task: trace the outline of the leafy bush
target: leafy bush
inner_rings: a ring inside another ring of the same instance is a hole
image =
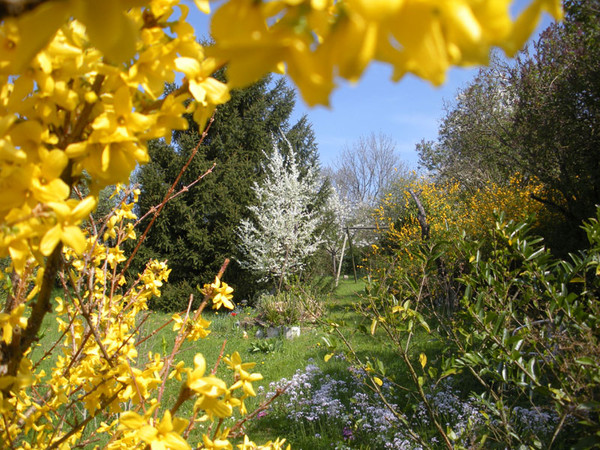
[[[457,350],[446,373],[458,370],[470,373],[479,383],[486,395],[482,400],[492,411],[498,409],[497,419],[505,426],[500,437],[508,442],[516,433],[506,422],[504,407],[509,405],[530,404],[542,410],[552,409],[559,417],[552,438],[543,445],[553,445],[567,422],[579,420],[578,433],[581,443],[599,443],[600,422],[597,415],[600,410],[600,307],[597,301],[600,285],[598,269],[600,226],[597,217],[583,225],[590,241],[590,250],[572,255],[570,260],[556,260],[542,244],[542,240],[529,235],[527,224],[507,222],[501,216],[491,234],[493,249],[488,259],[481,259],[480,243],[461,241],[461,246],[469,256],[470,268],[460,281],[465,287],[461,311],[445,328]],[[534,444],[541,445],[541,440],[531,437]]]
[[[394,265],[382,278],[373,279],[357,308],[372,325],[363,331],[372,337],[378,349],[396,353],[410,377],[401,385],[406,389],[413,405],[423,403],[422,412],[447,448],[466,446],[494,445],[541,448],[576,445],[583,448],[599,444],[600,420],[600,306],[597,301],[600,290],[600,208],[597,216],[583,225],[591,245],[587,251],[571,255],[569,260],[556,259],[544,246],[542,239],[532,235],[528,223],[507,221],[503,215],[498,216],[494,228],[481,240],[472,240],[465,234],[451,242],[433,238],[414,246],[411,266]],[[459,373],[462,391],[457,393],[461,401],[475,405],[483,416],[459,429],[448,428],[448,416],[432,387]],[[407,414],[383,394],[380,387],[388,369],[381,361],[366,359],[352,349],[351,339],[344,337],[353,363],[364,369],[370,385],[377,391],[389,410],[399,414]],[[453,252],[458,269],[446,264],[446,276],[460,294],[455,312],[441,312],[435,300],[440,290],[440,266],[446,262],[447,252]],[[422,329],[429,335],[427,344],[414,338]]]

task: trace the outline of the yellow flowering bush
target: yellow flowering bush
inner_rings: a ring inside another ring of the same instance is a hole
[[[539,197],[544,188],[542,184],[534,180],[525,181],[517,174],[502,185],[490,181],[475,190],[466,191],[459,183],[440,183],[425,179],[413,181],[400,188],[399,192],[387,194],[375,212],[380,229],[385,229],[390,238],[405,244],[410,241],[420,241],[422,236],[415,197],[423,205],[430,236],[440,240],[454,239],[464,231],[470,239],[481,239],[495,224],[495,214],[503,212],[507,219],[519,222],[524,221],[533,215],[542,212],[544,205],[532,197]]]
[[[509,15],[510,0],[264,0],[232,0],[221,2],[211,21],[212,46],[202,46],[187,18],[191,6],[209,14],[209,0],[195,0],[193,4],[177,0],[43,0],[3,7],[0,28],[0,254],[11,260],[0,320],[0,442],[7,448],[68,448],[90,444],[86,428],[94,420],[107,448],[189,448],[186,438],[197,423],[212,423],[196,446],[203,448],[233,448],[221,421],[235,412],[245,413],[244,399],[254,393],[251,383],[260,377],[235,355],[225,362],[235,375],[231,385],[207,371],[203,356],[197,355],[192,368],[174,360],[183,341],[206,337],[210,325],[200,317],[204,306],[172,317],[177,337],[170,355],[138,355],[138,345],[149,337],[139,333],[149,298],[158,295],[170,272],[165,263],[151,260],[139,277],[127,273],[130,260],[122,250],[123,241],[137,239],[132,211],[136,192],[122,192],[119,207],[100,224],[89,215],[97,205],[100,190],[109,185],[127,182],[135,167],[148,161],[147,140],[161,138],[170,141],[172,131],[188,127],[184,114],[191,114],[202,130],[218,105],[228,101],[230,89],[249,84],[271,71],[287,72],[309,104],[326,103],[338,77],[356,81],[370,61],[381,61],[393,66],[395,80],[410,72],[438,84],[450,66],[486,62],[490,46],[500,46],[510,55],[522,45],[543,10],[560,17],[560,0],[536,0],[513,22]],[[53,310],[62,337],[37,360],[31,356],[47,313]],[[231,289],[221,281],[222,273],[204,291],[207,302],[212,296],[217,306],[231,307]],[[181,380],[180,396],[173,402],[163,399],[166,380]],[[258,446],[246,437],[239,448],[282,448],[282,439]],[[181,404],[194,401],[194,416],[185,419],[177,416]],[[164,82],[174,82],[178,73],[183,79],[181,87],[163,96]],[[51,358],[54,363],[48,374],[40,369],[40,361]],[[212,74],[226,66],[227,83],[217,80]],[[57,277],[64,295],[51,299]]]
[[[463,233],[467,241],[486,241],[490,229],[494,229],[498,214],[503,213],[506,220],[525,222],[534,216],[546,222],[548,214],[543,204],[533,198],[544,190],[544,186],[535,180],[525,180],[517,174],[502,185],[492,182],[487,182],[475,190],[467,190],[459,183],[440,183],[427,179],[418,179],[398,186],[395,192],[388,193],[376,210],[375,217],[382,240],[372,248],[373,261],[381,261],[373,265],[373,276],[380,280],[389,277],[390,257],[394,260],[391,265],[396,271],[414,276],[422,269],[421,253],[424,248],[443,250],[444,257],[437,261],[437,271],[438,283],[431,283],[431,297],[451,297],[450,303],[456,304],[458,294],[453,291],[453,279],[461,274],[464,264],[461,253],[454,244],[462,239]]]
[[[0,438],[15,448],[67,448],[90,439],[84,429],[92,418],[101,418],[103,424],[95,435],[106,433],[105,448],[143,448],[147,443],[153,448],[191,448],[184,439],[202,419],[219,422],[235,413],[247,414],[244,399],[256,395],[251,383],[263,377],[250,371],[254,364],[242,362],[238,352],[223,361],[233,373],[233,383],[228,384],[213,372],[206,373],[206,362],[201,354],[195,355],[193,367],[186,367],[184,361],[177,361],[176,357],[184,340],[194,341],[208,336],[210,323],[200,315],[209,300],[215,308],[222,306],[234,308],[230,301],[232,289],[223,282],[205,292],[205,299],[197,311],[188,311],[172,316],[173,330],[178,332],[171,353],[166,355],[154,353],[140,354],[138,347],[150,337],[142,334],[142,325],[148,317],[144,312],[151,296],[160,296],[160,289],[167,280],[170,271],[164,262],[152,260],[138,277],[129,281],[123,272],[125,257],[121,249],[125,240],[136,239],[132,209],[138,191],[126,192],[118,207],[101,223],[93,223],[81,255],[66,247],[63,252],[64,264],[58,272],[64,295],[52,299],[56,325],[62,336],[53,348],[37,350],[33,359],[26,353],[13,376],[9,365],[0,380],[1,413],[5,419],[0,432]],[[0,317],[4,352],[12,350],[16,339],[32,319],[24,316],[25,302]],[[45,269],[27,263],[18,281],[19,285],[45,277]],[[174,378],[181,383],[179,396],[165,404],[163,397],[167,380]],[[194,417],[185,419],[176,416],[181,405],[188,400],[194,402]],[[228,443],[218,447],[211,433],[203,432],[205,448],[227,448]],[[47,359],[53,362],[50,373],[35,369]],[[214,424],[221,441],[226,442],[228,431]],[[15,294],[21,290],[13,286],[10,302],[26,301]],[[271,443],[259,448],[281,448],[281,441],[276,445]]]

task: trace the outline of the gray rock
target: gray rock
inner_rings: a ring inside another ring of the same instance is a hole
[[[270,338],[277,337],[281,334],[281,330],[280,327],[268,327],[266,333],[267,338]]]
[[[300,336],[301,332],[301,331],[300,327],[294,326],[292,327],[284,327],[284,335],[286,339],[290,340]]]

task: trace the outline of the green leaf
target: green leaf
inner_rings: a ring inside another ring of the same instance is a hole
[[[504,323],[506,317],[506,313],[504,311],[503,313],[499,315],[494,326],[493,333],[495,335],[497,335],[500,328]]]
[[[522,339],[518,339],[513,346],[513,350],[518,351],[520,351],[521,348],[524,342],[525,341],[521,338]]]
[[[381,360],[377,359],[376,361],[377,367],[379,371],[382,375],[385,375],[385,368],[383,363]]]
[[[420,324],[427,332],[427,333],[431,333],[431,330],[428,324],[425,320],[421,314],[417,313],[415,315]]]
[[[600,402],[592,401],[588,402],[585,402],[578,405],[577,404],[577,408],[578,410],[591,411],[599,411],[600,409]]]
[[[526,261],[530,261],[536,258],[540,255],[544,253],[545,249],[546,248],[542,247],[527,257]]]
[[[460,373],[459,369],[457,368],[450,368],[442,372],[440,378],[446,378],[446,377]],[[429,370],[433,369],[431,368],[431,366]]]
[[[576,359],[576,362],[581,365],[596,365],[596,361],[590,357],[586,357],[588,356],[584,357],[581,357]]]
[[[533,378],[535,380],[537,380],[537,376],[535,374],[535,364],[536,360],[535,357],[532,357],[529,361],[527,366],[530,374]]]
[[[450,428],[447,428],[446,434],[449,439],[453,441],[456,441],[458,438],[454,431]]]
[[[411,278],[410,278],[407,280],[410,285],[410,286],[414,293],[419,291],[419,285],[415,279]]]
[[[472,296],[472,287],[469,283],[469,285],[467,285],[465,290],[464,297],[466,300],[470,300]]]

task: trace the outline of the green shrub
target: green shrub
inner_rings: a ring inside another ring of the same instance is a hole
[[[392,253],[386,270],[377,272],[357,307],[367,323],[364,332],[372,337],[373,345],[380,352],[394,351],[410,375],[401,385],[413,405],[423,401],[428,419],[447,448],[476,447],[541,448],[578,446],[585,448],[600,445],[600,305],[600,208],[597,217],[583,224],[590,243],[589,248],[564,260],[554,257],[545,247],[542,239],[531,235],[528,223],[515,223],[498,216],[494,228],[476,242],[464,235],[450,242],[431,237],[412,248],[410,267],[401,265]],[[460,398],[475,405],[485,419],[485,426],[467,427],[461,432],[446,428],[442,403],[434,401],[434,389],[443,381],[460,378]],[[354,363],[366,370],[374,390],[390,370],[387,364],[352,351],[352,339],[346,338]],[[436,300],[444,291],[444,285],[451,286],[457,297],[456,309],[448,310]],[[416,340],[418,330],[425,330],[429,337],[426,342]],[[532,427],[526,418],[534,416],[539,423]],[[399,415],[400,409],[390,406]]]
[[[571,256],[569,260],[555,259],[543,245],[542,239],[530,235],[527,224],[507,222],[500,216],[491,235],[493,250],[488,258],[481,258],[480,243],[461,242],[462,249],[469,257],[470,267],[460,281],[465,289],[460,311],[445,328],[456,347],[446,374],[459,370],[470,374],[478,381],[484,402],[496,417],[496,422],[504,427],[496,431],[501,442],[521,443],[526,440],[532,445],[548,447],[572,436],[583,447],[600,444],[600,308],[597,300],[600,284],[598,276],[600,241],[600,208],[597,217],[583,225],[590,241],[590,249]],[[559,419],[549,440],[545,442],[535,436],[521,436],[508,422],[507,413],[517,405],[533,405],[540,410],[553,410]],[[572,422],[579,422],[576,432],[564,433],[563,427]]]

